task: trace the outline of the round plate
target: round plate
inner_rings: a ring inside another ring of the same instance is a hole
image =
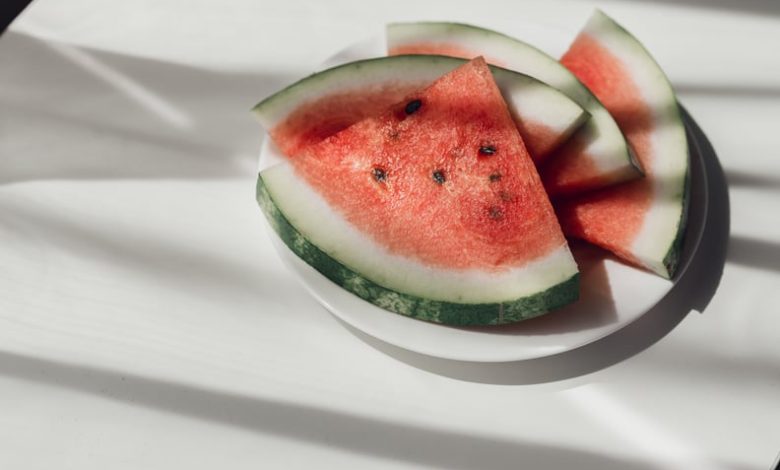
[[[384,310],[355,296],[332,282],[294,255],[269,228],[274,245],[284,262],[302,281],[306,289],[333,314],[348,324],[387,343],[422,354],[446,359],[477,362],[502,362],[524,360],[557,354],[588,344],[620,329],[639,318],[665,296],[674,287],[674,282],[625,264],[603,251],[585,244],[573,244],[572,250],[580,268],[581,276],[580,300],[562,309],[516,324],[486,327],[450,327],[417,320]],[[698,143],[689,130],[688,135],[691,159],[691,193],[688,225],[682,259],[677,278],[685,271],[700,241],[707,213],[707,180]],[[335,55],[325,63],[325,67],[362,58],[384,55],[384,39],[373,38],[349,47]],[[525,33],[533,32],[533,38],[526,34],[524,39],[554,54],[561,51],[560,37],[574,37],[537,28],[519,29]],[[278,150],[265,138],[260,159],[260,169],[266,168],[281,159]]]

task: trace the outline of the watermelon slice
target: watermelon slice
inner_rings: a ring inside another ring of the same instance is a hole
[[[637,154],[647,174],[646,178],[558,204],[557,209],[567,235],[579,237],[612,251],[623,258],[668,278],[673,277],[678,261],[687,219],[689,154],[685,131],[674,92],[664,73],[647,51],[632,35],[602,12],[597,10],[560,61],[589,87],[613,115]]]
[[[569,71],[553,58],[538,49],[523,42],[497,32],[469,25],[453,23],[395,23],[387,26],[388,53],[392,55],[403,54],[440,54],[468,58],[482,54],[491,63],[527,74],[560,90],[588,111],[591,117],[541,171],[545,187],[551,196],[573,194],[640,177],[642,173],[615,121],[592,93]]]
[[[304,148],[333,134],[364,118],[377,115],[412,92],[428,85],[437,78],[463,64],[465,60],[439,56],[401,56],[362,60],[335,67],[309,76],[265,99],[253,109],[264,127],[285,155],[296,155]],[[532,156],[541,159],[561,144],[587,119],[588,115],[581,107],[555,89],[527,76],[493,66],[492,72]]]
[[[578,293],[577,268],[538,175],[488,68],[483,59],[476,59],[452,71],[377,117],[367,118],[307,149],[300,156],[260,172],[257,189],[258,201],[276,232],[295,254],[343,288],[385,309],[420,319],[453,325],[500,324],[527,319],[576,300]]]

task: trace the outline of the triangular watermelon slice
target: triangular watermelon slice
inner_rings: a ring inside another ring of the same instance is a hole
[[[664,73],[647,51],[632,35],[602,12],[597,10],[561,60],[601,101],[612,114],[636,152],[647,174],[646,178],[557,204],[557,208],[566,235],[584,239],[612,251],[627,260],[669,278],[675,274],[687,219],[689,155],[685,131],[675,95]]]
[[[424,320],[456,325],[509,323],[529,318],[574,301],[578,295],[578,271],[532,162],[485,61],[479,58],[456,69],[377,117],[368,118],[307,149],[302,156],[260,172],[258,183],[258,200],[274,229],[295,254],[343,288],[385,309]]]
[[[551,198],[580,193],[641,177],[642,172],[623,136],[611,115],[591,92],[568,70],[555,59],[537,48],[519,40],[495,31],[467,24],[440,22],[421,22],[417,23],[396,23],[387,25],[386,32],[389,55],[406,54],[439,54],[467,58],[482,55],[488,62],[529,75],[556,88],[582,106],[591,116],[563,147],[541,163],[540,172],[546,189]]]
[[[463,64],[466,60],[442,56],[411,55],[373,58],[346,63],[311,75],[266,98],[254,107],[253,111],[281,151],[288,156],[298,154],[303,149],[365,118],[377,115],[412,92],[429,85],[437,78]],[[497,67],[490,67],[493,75],[527,146],[533,158],[540,161],[564,142],[590,117],[579,105],[556,89],[526,75]]]

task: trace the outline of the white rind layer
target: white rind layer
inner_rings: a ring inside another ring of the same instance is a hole
[[[512,116],[522,121],[544,125],[556,134],[563,135],[568,135],[581,125],[590,115],[575,102],[554,88],[520,74],[507,70],[495,67],[491,67],[495,81],[502,94]]]
[[[276,205],[293,227],[312,243],[331,257],[368,279],[388,289],[428,299],[462,303],[489,303],[510,301],[538,293],[569,279],[579,271],[567,246],[563,245],[545,257],[522,266],[497,272],[490,272],[478,270],[453,270],[429,266],[412,259],[394,254],[359,231],[327,203],[322,196],[311,187],[295,171],[291,164],[283,163],[262,171],[262,177],[268,191]]]
[[[642,95],[643,102],[652,110],[654,127],[651,137],[651,144],[654,151],[651,168],[646,169],[652,174],[653,190],[653,201],[632,247],[633,254],[649,268],[658,273],[666,273],[667,269],[664,265],[664,260],[677,237],[684,213],[684,196],[689,160],[687,139],[674,92],[665,74],[644,47],[629,33],[602,12],[596,11],[583,30],[613,54],[631,74],[633,80]]]
[[[556,60],[544,52],[524,42],[497,32],[463,24],[453,23],[422,23],[396,23],[388,25],[386,31],[388,50],[405,45],[422,44],[435,44],[450,45],[484,55],[487,61],[494,61],[501,66],[533,77],[557,89],[583,107],[591,116],[578,133],[576,137],[587,139],[586,153],[595,157],[594,163],[602,174],[624,171],[628,162],[628,148],[622,133],[609,113],[592,93],[567,69]]]
[[[308,102],[312,102],[325,96],[357,90],[364,90],[393,83],[402,84],[412,89],[424,87],[465,62],[465,60],[441,56],[425,56],[414,55],[387,57],[357,61],[335,67],[309,76],[271,96],[256,106],[254,111],[265,130],[271,130],[297,109]],[[557,133],[565,135],[579,126],[588,115],[581,106],[556,89],[532,77],[498,67],[491,67],[495,79],[512,114],[521,120],[544,125]]]

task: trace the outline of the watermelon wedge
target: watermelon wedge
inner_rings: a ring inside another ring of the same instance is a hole
[[[439,56],[424,56],[414,55],[362,60],[335,67],[312,75],[295,83],[260,102],[253,110],[262,124],[285,155],[296,155],[305,147],[314,144],[364,118],[377,115],[412,92],[428,85],[437,78],[463,64],[465,60]],[[492,66],[492,72],[532,156],[540,160],[561,144],[588,118],[588,114],[578,105],[557,90],[525,75]]]
[[[597,10],[561,60],[600,100],[613,115],[637,154],[646,172],[646,178],[561,203],[556,207],[567,235],[581,238],[612,251],[622,258],[669,278],[674,275],[678,261],[687,219],[689,159],[686,134],[674,92],[664,73],[640,42],[605,14]]]
[[[491,63],[527,74],[557,88],[584,108],[592,116],[541,170],[544,185],[551,197],[577,193],[641,177],[642,173],[615,121],[592,93],[569,71],[556,60],[538,49],[523,42],[497,32],[465,24],[420,22],[388,24],[386,31],[389,54],[439,54],[467,58],[482,55]]]
[[[578,293],[577,268],[538,175],[487,65],[480,57],[448,73],[423,90],[419,90],[378,117],[367,118],[307,149],[300,156],[260,172],[257,188],[257,199],[275,231],[295,254],[337,284],[364,299],[390,311],[433,322],[456,325],[499,324],[527,319],[576,300]]]

